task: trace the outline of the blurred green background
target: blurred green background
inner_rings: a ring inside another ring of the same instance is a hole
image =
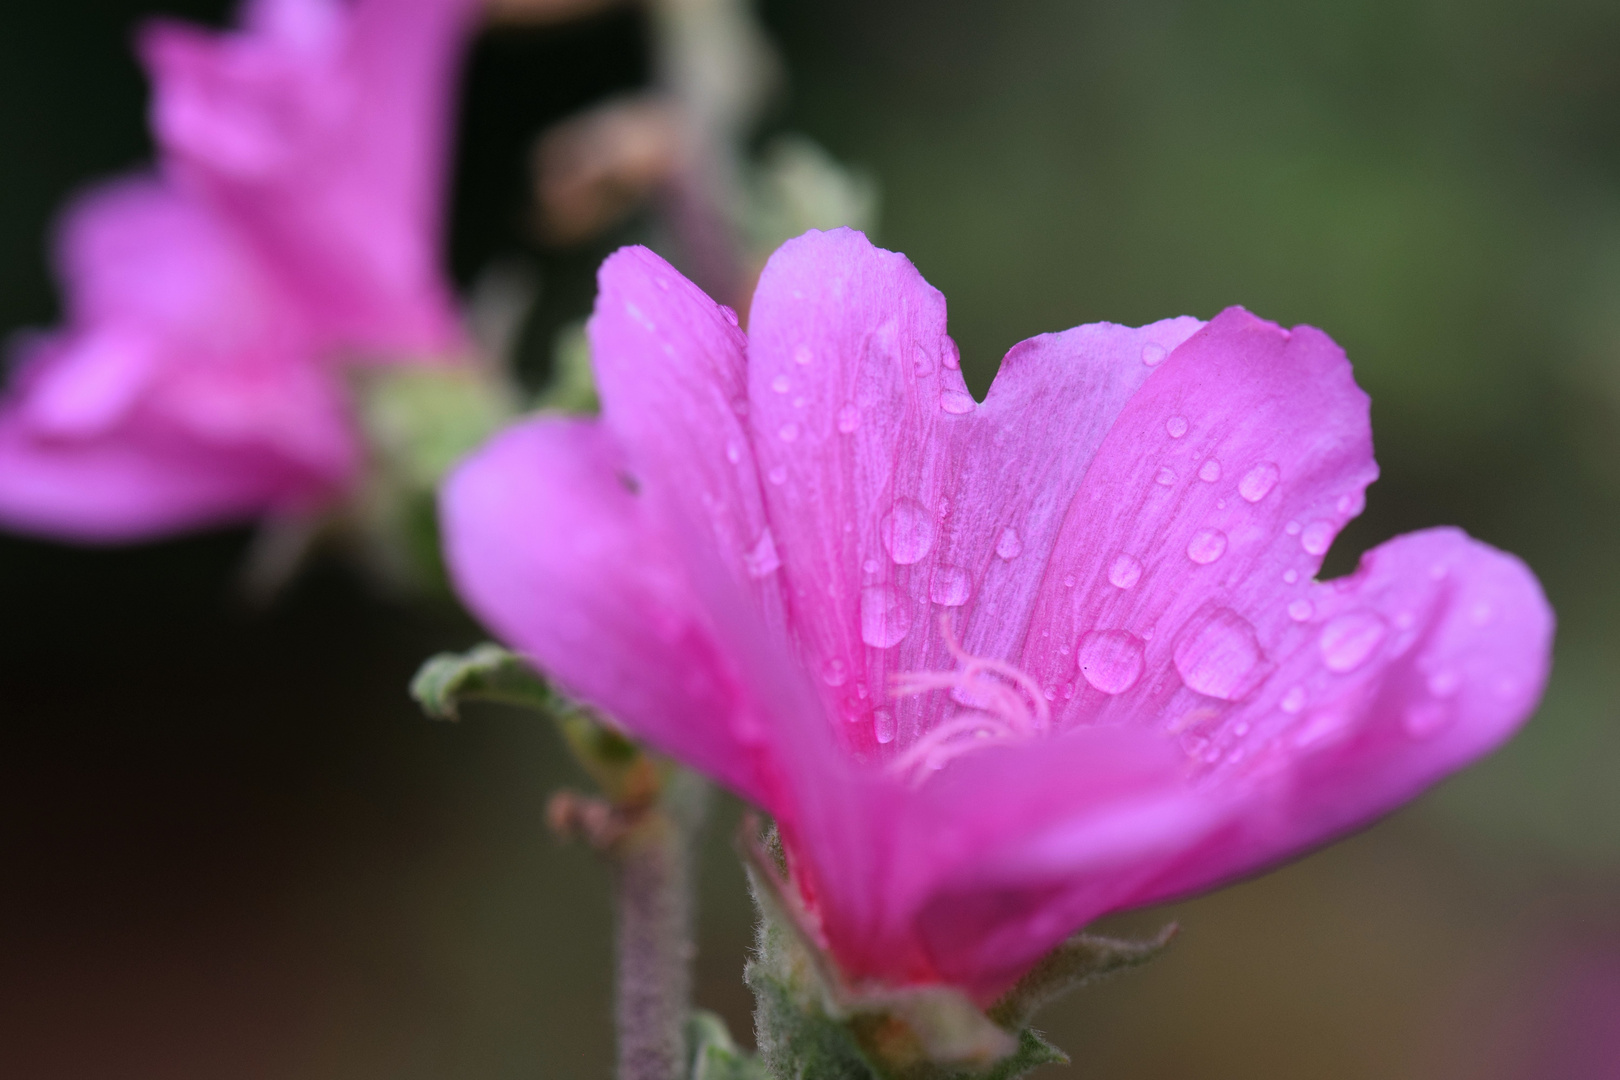
[[[1540,575],[1561,617],[1556,669],[1543,710],[1509,749],[1368,832],[1265,878],[1124,925],[1182,921],[1183,937],[1157,965],[1054,1006],[1043,1022],[1085,1078],[1423,1077],[1588,1080],[1620,1076],[1620,516],[1620,9],[1598,0],[1341,2],[1110,0],[769,0],[762,9],[792,76],[767,128],[803,130],[883,185],[882,244],[907,253],[946,296],[971,383],[982,392],[1003,352],[1022,337],[1098,319],[1134,323],[1240,303],[1271,319],[1320,325],[1345,346],[1370,394],[1382,477],[1330,557],[1336,571],[1394,532],[1448,522],[1522,555]],[[424,655],[481,637],[457,612],[390,600],[340,566],[318,567],[266,612],[232,598],[246,533],[227,533],[114,552],[0,539],[0,1073],[44,1080],[608,1077],[607,882],[589,852],[557,845],[542,826],[546,795],[575,778],[550,730],[491,708],[452,726],[421,719],[403,689]],[[145,159],[144,85],[126,47],[137,17],[157,10],[218,23],[223,3],[11,0],[0,15],[0,331],[50,323],[57,310],[43,250],[50,216],[68,191]],[[543,288],[526,336],[533,354],[589,306],[592,268],[608,245],[549,251],[528,239],[523,152],[536,130],[587,102],[647,78],[646,31],[634,11],[552,28],[487,34],[468,67],[451,250],[464,284],[493,259],[528,262]],[[725,837],[727,809],[705,859],[699,997],[746,1033],[748,906]]]

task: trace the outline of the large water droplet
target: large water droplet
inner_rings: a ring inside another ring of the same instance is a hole
[[[1212,483],[1218,481],[1221,475],[1221,467],[1218,460],[1211,458],[1205,461],[1201,466],[1198,474],[1200,479],[1205,482]]]
[[[1006,562],[1018,557],[1023,552],[1023,543],[1014,527],[1006,527],[998,539],[995,550],[997,555]]]
[[[782,373],[773,378],[770,385],[773,391],[785,394],[791,389],[791,383],[788,377]]]
[[[1262,462],[1248,471],[1239,483],[1239,492],[1242,498],[1251,503],[1257,503],[1266,497],[1274,488],[1280,476],[1279,466],[1269,462]]]
[[[1324,555],[1331,545],[1334,530],[1331,522],[1319,521],[1306,526],[1300,534],[1300,542],[1303,549],[1309,554],[1316,556]]]
[[[1188,557],[1197,564],[1206,565],[1218,560],[1225,552],[1228,540],[1225,533],[1217,529],[1203,529],[1194,535],[1189,543],[1187,550]]]
[[[785,442],[792,442],[796,440],[801,432],[798,423],[789,422],[781,426],[778,433],[781,440]]]
[[[1128,553],[1120,553],[1111,565],[1109,572],[1109,582],[1119,589],[1128,589],[1134,586],[1140,579],[1143,567],[1140,561]]]
[[[896,728],[894,716],[889,710],[880,708],[873,712],[874,737],[879,744],[888,744],[894,740],[896,733]]]
[[[842,659],[834,657],[825,664],[822,671],[822,679],[828,686],[837,687],[844,685],[848,677],[848,672],[846,664]]]
[[[743,555],[746,571],[753,578],[762,578],[776,571],[781,565],[778,553],[771,530],[767,527],[760,535],[753,547]]]
[[[1166,423],[1166,429],[1169,436],[1178,439],[1184,436],[1188,430],[1189,426],[1186,418],[1178,415],[1170,418]]]
[[[863,587],[860,600],[861,637],[866,644],[876,648],[890,648],[902,641],[909,632],[911,625],[911,606],[909,600],[893,586],[885,584]]]
[[[737,312],[731,307],[727,305],[719,305],[723,316],[730,325],[734,327],[739,326],[739,318]]]
[[[1333,619],[1323,629],[1318,643],[1323,662],[1329,670],[1340,673],[1350,672],[1363,664],[1382,641],[1387,631],[1387,626],[1381,617],[1371,612],[1352,612]]]
[[[945,367],[952,370],[957,370],[960,366],[960,356],[958,346],[949,335],[941,335],[939,342],[940,356]]]
[[[879,524],[880,539],[895,563],[903,565],[915,564],[923,559],[930,549],[934,538],[934,525],[931,514],[922,504],[912,499],[903,497],[896,500]]]
[[[1314,610],[1311,601],[1304,599],[1297,599],[1289,603],[1287,610],[1290,617],[1295,621],[1303,622],[1310,619]]]
[[[840,433],[849,434],[856,430],[859,422],[859,412],[853,404],[847,404],[840,409],[837,419],[837,426]]]
[[[971,412],[976,406],[975,399],[968,393],[962,391],[949,389],[942,392],[940,396],[940,405],[945,412],[955,415],[961,415]]]
[[[1082,636],[1076,650],[1077,663],[1081,673],[1089,684],[1105,694],[1116,695],[1126,691],[1136,684],[1144,668],[1143,643],[1138,637],[1122,630],[1094,630]]]
[[[1148,343],[1142,348],[1141,355],[1143,363],[1150,367],[1156,366],[1164,360],[1168,354],[1168,350],[1163,346],[1157,343]]]
[[[1155,481],[1159,485],[1168,487],[1174,485],[1177,479],[1174,471],[1168,467],[1161,467],[1156,474]]]
[[[797,346],[794,352],[793,357],[796,363],[800,365],[808,365],[812,363],[814,359],[814,355],[811,350],[807,345],[802,344]]]
[[[971,592],[971,575],[964,569],[952,566],[940,565],[933,570],[930,583],[930,598],[934,603],[949,607],[958,607],[966,604]]]
[[[1184,683],[1195,692],[1227,701],[1236,701],[1246,695],[1269,671],[1269,665],[1259,645],[1254,628],[1247,620],[1230,609],[1217,608],[1196,617],[1176,643],[1173,654],[1174,664]]]

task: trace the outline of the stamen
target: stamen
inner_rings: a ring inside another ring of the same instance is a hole
[[[952,759],[992,741],[997,743],[1031,736],[1048,730],[1051,723],[1049,706],[1037,683],[1027,673],[1003,661],[967,654],[954,635],[949,612],[940,616],[942,637],[948,651],[961,666],[955,671],[925,671],[896,673],[890,684],[896,696],[912,696],[936,690],[950,690],[954,699],[975,711],[971,714],[964,713],[942,723],[922,736],[890,765],[892,770],[917,782]]]

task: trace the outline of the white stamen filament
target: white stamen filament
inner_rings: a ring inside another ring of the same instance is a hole
[[[1013,741],[1047,731],[1051,722],[1049,706],[1037,683],[1027,673],[1004,661],[974,656],[964,650],[954,636],[949,613],[940,615],[941,631],[946,648],[961,667],[950,672],[932,671],[906,672],[895,674],[890,685],[896,696],[910,696],[945,689],[974,711],[961,713],[931,729],[891,763],[889,769],[918,783],[954,758],[989,744]]]

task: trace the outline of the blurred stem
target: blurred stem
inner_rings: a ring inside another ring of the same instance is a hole
[[[681,1080],[687,1060],[686,1026],[691,1010],[691,965],[696,952],[693,936],[693,860],[696,835],[706,811],[709,789],[705,782],[685,769],[669,768],[653,802],[627,815],[624,832],[607,848],[613,863],[617,922],[616,1011],[619,1080]]]

